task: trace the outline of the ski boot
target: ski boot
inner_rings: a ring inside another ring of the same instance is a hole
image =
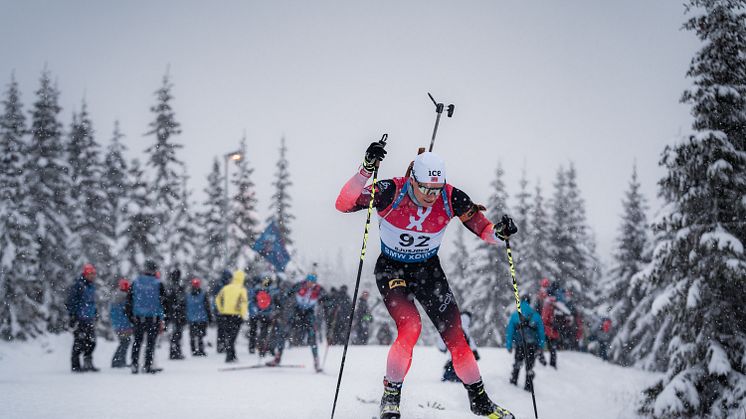
[[[78,357],[74,357],[72,358],[71,367],[71,371],[74,373],[78,373],[85,372],[85,370],[81,367],[80,362],[80,358]]]
[[[497,405],[491,401],[484,388],[482,380],[469,385],[465,384],[464,385],[468,392],[471,410],[475,415],[487,417],[491,419],[515,419],[515,416],[507,410]]]
[[[319,373],[323,372],[323,370],[320,365],[319,362],[318,358],[314,358],[314,366],[315,372]]]
[[[152,367],[145,367],[143,371],[144,373],[151,374],[156,374],[162,372],[163,370],[162,368]]]
[[[100,370],[93,365],[92,362],[92,358],[90,357],[85,357],[84,362],[82,369],[82,371],[91,372],[99,372]]]
[[[384,383],[384,390],[380,406],[380,419],[400,419],[400,410],[399,406],[401,393],[402,383],[391,382],[384,378],[383,385]]]
[[[526,377],[526,381],[525,383],[524,390],[528,392],[532,392],[533,390],[533,383],[534,373],[533,371],[529,371]]]
[[[278,353],[273,359],[267,362],[266,363],[265,365],[269,367],[275,367],[279,365],[281,361],[281,355]]]
[[[138,364],[133,362],[131,365],[131,370],[132,374],[138,374],[139,372],[139,368]]]

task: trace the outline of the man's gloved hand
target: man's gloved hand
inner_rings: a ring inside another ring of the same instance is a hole
[[[73,329],[76,327],[78,322],[76,317],[75,316],[71,316],[69,320],[69,327]]]
[[[497,238],[504,241],[509,238],[509,236],[514,234],[518,232],[518,229],[511,218],[507,215],[504,215],[501,220],[501,221],[494,225],[494,231]]]
[[[475,360],[479,361],[480,360],[480,356],[477,350],[474,350],[472,351],[475,358]]]
[[[385,144],[380,142],[374,142],[369,145],[366,151],[363,163],[363,168],[368,172],[372,173],[375,169],[378,162],[383,160],[387,152],[385,149]]]

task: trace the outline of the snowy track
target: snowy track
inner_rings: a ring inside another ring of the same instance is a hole
[[[227,366],[211,347],[206,358],[188,358],[183,361],[169,361],[165,342],[156,352],[157,364],[166,370],[160,375],[132,375],[128,369],[113,370],[108,367],[116,344],[99,339],[93,361],[102,371],[98,373],[73,374],[69,372],[69,349],[73,338],[68,334],[30,343],[0,344],[0,399],[4,418],[141,418],[178,419],[207,417],[266,418],[329,418],[341,352],[340,346],[330,349],[325,374],[314,374],[312,367],[279,369],[264,368],[225,372],[217,370]],[[536,392],[539,414],[541,419],[590,418],[632,418],[636,391],[656,378],[653,374],[612,366],[586,354],[561,352],[559,356],[559,371],[537,365]],[[466,394],[461,384],[439,382],[445,357],[434,348],[416,347],[413,365],[403,390],[402,411],[404,419],[458,419],[476,417],[469,414]],[[359,347],[350,346],[336,417],[340,419],[369,418],[377,413],[377,403],[362,403],[379,399],[387,349],[379,346]],[[488,391],[496,402],[512,410],[523,419],[534,418],[530,394],[507,383],[513,357],[503,349],[482,348],[480,364]],[[287,350],[284,362],[312,366],[310,351],[306,347]],[[241,366],[255,363],[256,357],[248,355],[245,340],[240,338],[238,351]]]

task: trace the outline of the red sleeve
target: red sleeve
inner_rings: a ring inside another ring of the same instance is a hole
[[[335,202],[335,206],[338,211],[347,213],[361,210],[368,207],[370,202],[371,186],[364,187],[371,175],[360,168],[360,171],[350,178],[342,188]],[[379,180],[376,185],[376,192],[374,200],[374,206],[377,210],[381,210],[387,207],[393,200],[396,189],[395,184],[390,180]]]

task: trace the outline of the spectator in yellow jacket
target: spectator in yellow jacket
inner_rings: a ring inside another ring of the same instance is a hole
[[[235,352],[235,344],[242,322],[248,318],[248,300],[247,291],[244,286],[245,274],[242,270],[238,270],[233,273],[232,281],[221,289],[215,299],[217,309],[220,315],[224,316],[226,339],[226,363],[238,362]]]

